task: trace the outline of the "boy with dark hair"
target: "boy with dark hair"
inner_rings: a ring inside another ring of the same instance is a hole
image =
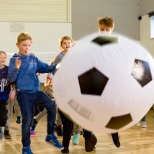
[[[99,18],[98,19],[98,29],[99,33],[110,34],[113,32],[114,28],[114,20],[110,17],[101,17]],[[111,136],[114,143],[116,147],[120,147],[120,143],[118,133],[112,133]]]

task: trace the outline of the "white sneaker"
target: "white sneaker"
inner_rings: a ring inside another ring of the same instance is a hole
[[[142,128],[147,128],[146,121],[141,121],[141,124]]]

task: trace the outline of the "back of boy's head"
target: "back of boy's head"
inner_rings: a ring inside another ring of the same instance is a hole
[[[20,44],[22,41],[29,40],[32,42],[32,38],[30,34],[23,32],[22,33],[21,32],[17,38],[17,44]]]
[[[70,37],[68,36],[64,36],[59,39],[60,48],[64,40],[71,40],[72,43],[73,41],[74,40]]]
[[[102,17],[98,18],[98,27],[101,27],[99,26],[103,25],[107,27],[113,28],[114,26],[114,22],[112,18],[110,17]]]

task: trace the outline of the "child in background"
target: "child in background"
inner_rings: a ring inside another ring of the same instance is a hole
[[[113,32],[114,28],[114,22],[112,18],[110,17],[100,17],[102,18],[98,18],[98,29],[99,33],[107,34],[111,34]],[[113,142],[114,143],[116,147],[120,147],[120,143],[118,133],[113,133],[111,134]]]
[[[111,17],[101,17],[99,18],[98,19],[98,32],[101,33],[106,34],[104,33],[109,34],[111,34],[112,33],[114,29],[114,24],[115,26],[114,21]]]
[[[47,131],[46,142],[60,149],[63,149],[63,147],[59,142],[54,134],[54,125],[56,113],[55,108],[55,104],[46,94],[41,91],[40,90],[40,83],[38,78],[37,73],[46,73],[54,71],[57,64],[51,65],[49,65],[41,61],[35,56],[29,53],[32,43],[32,37],[27,33],[20,33],[18,37],[17,38],[17,42],[16,44],[18,49],[18,53],[15,53],[11,59],[10,59],[8,75],[8,79],[12,84],[14,83],[16,87],[17,95],[17,100],[19,104],[22,116],[22,143],[23,147],[22,150],[22,154],[33,154],[30,147],[30,127],[32,122],[33,116],[33,110],[35,102],[40,102],[40,104],[44,106],[47,110]]]
[[[62,143],[64,147],[65,148],[60,151],[63,153],[69,153],[69,145],[73,129],[74,125],[74,124],[71,120],[66,117],[64,113],[59,110],[58,110],[62,121],[63,127],[63,138]],[[61,51],[56,57],[52,63],[52,64],[56,63],[60,63],[62,60],[64,56],[65,56],[72,46],[72,44],[73,40],[69,37],[67,36],[65,36],[60,39],[60,45]],[[97,140],[94,134],[93,133],[83,129],[83,135],[85,139],[85,150],[88,152],[92,151],[95,147],[95,145],[97,141]],[[50,74],[48,74],[48,80],[51,80]],[[79,136],[77,136],[78,138],[79,141]],[[78,140],[77,143],[79,142]]]
[[[11,86],[10,84],[7,80],[8,70],[8,66],[5,65],[7,57],[6,53],[4,51],[0,51],[0,139],[4,138],[3,137],[3,132],[1,127],[5,126],[4,127],[4,136],[6,139],[10,139],[11,137],[10,133],[9,132],[9,128],[7,122],[9,121],[8,112],[8,100],[9,98],[12,102],[15,98],[15,92],[12,88],[11,90]]]

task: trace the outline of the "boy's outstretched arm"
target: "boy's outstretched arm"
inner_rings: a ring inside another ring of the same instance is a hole
[[[48,73],[53,72],[57,69],[56,68],[57,63],[51,65],[47,65],[49,64],[43,62],[38,59],[38,68],[37,72],[42,73]]]

